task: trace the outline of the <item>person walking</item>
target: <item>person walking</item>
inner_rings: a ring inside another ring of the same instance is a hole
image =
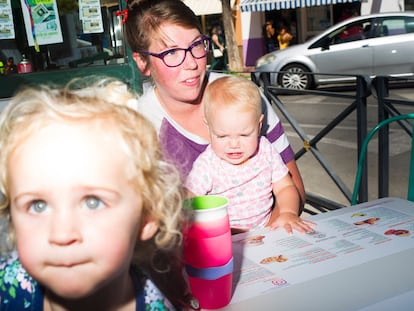
[[[227,54],[225,44],[225,40],[222,34],[222,30],[221,26],[217,25],[218,26],[213,27],[211,31],[212,47],[213,52],[212,55],[212,59],[211,63],[210,70],[227,70]]]

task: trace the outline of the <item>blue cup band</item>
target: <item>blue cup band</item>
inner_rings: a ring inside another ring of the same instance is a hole
[[[186,267],[186,272],[187,272],[189,276],[208,280],[215,280],[225,275],[229,274],[233,272],[233,257],[232,257],[227,264],[220,266],[216,267],[204,268],[196,268],[192,266],[187,264],[185,267]]]

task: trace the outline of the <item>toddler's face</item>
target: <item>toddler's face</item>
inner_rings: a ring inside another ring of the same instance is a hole
[[[210,134],[211,146],[215,153],[222,159],[232,164],[237,165],[243,163],[256,153],[258,143],[258,139],[261,123],[258,119],[254,111],[241,111],[234,107],[220,107],[211,112],[208,122]]]
[[[15,230],[17,248],[21,262],[29,274],[59,296],[67,298],[77,298],[92,294],[99,288],[109,287],[129,280],[129,268],[134,246],[140,235],[142,204],[141,198],[132,187],[127,178],[127,164],[129,160],[122,151],[119,144],[121,137],[109,121],[92,121],[79,123],[52,123],[33,133],[11,154],[9,165],[9,177],[12,223]]]

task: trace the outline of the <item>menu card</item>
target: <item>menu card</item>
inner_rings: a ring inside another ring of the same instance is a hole
[[[233,253],[235,260],[234,274],[233,279],[235,291],[232,298],[234,303],[294,284],[303,282],[392,254],[398,256],[398,252],[414,247],[414,205],[409,206],[405,209],[394,205],[391,198],[388,205],[386,200],[376,204],[352,207],[311,217],[309,220],[315,222],[314,232],[306,234],[295,232],[290,236],[284,229],[273,230],[263,229],[233,236]]]

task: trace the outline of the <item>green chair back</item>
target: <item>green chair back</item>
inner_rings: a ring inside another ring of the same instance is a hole
[[[411,114],[398,115],[382,121],[371,130],[366,137],[363,142],[358,163],[357,171],[355,180],[351,205],[357,204],[357,199],[361,181],[362,174],[369,142],[379,129],[393,122],[403,120],[410,119],[414,119],[414,113],[409,113]],[[411,143],[410,165],[408,183],[407,199],[414,202],[414,121],[413,123],[413,132]]]

